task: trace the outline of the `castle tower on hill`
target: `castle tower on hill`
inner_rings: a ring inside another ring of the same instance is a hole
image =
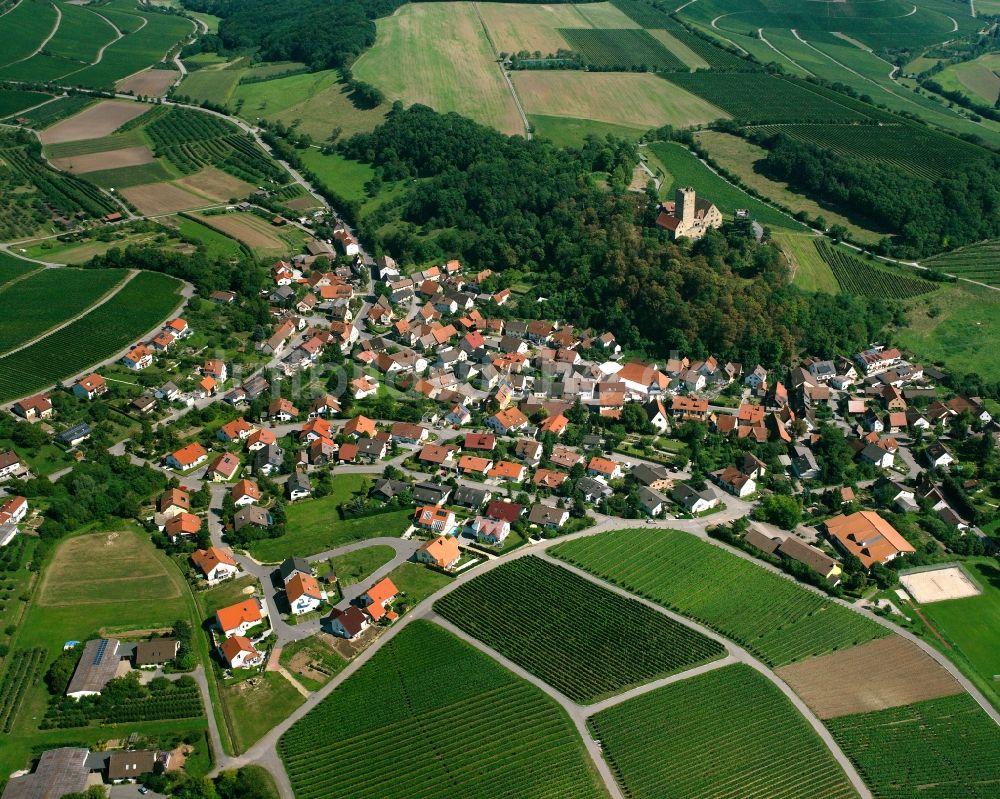
[[[670,232],[675,239],[681,238],[698,239],[702,238],[708,229],[721,227],[723,219],[721,213],[713,203],[698,197],[694,188],[689,186],[680,188],[676,191],[675,201],[662,203],[659,216],[656,221],[657,226]]]

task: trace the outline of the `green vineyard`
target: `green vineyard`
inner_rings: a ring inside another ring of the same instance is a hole
[[[192,677],[185,675],[174,681],[160,677],[156,678],[146,686],[140,686],[137,680],[133,684],[110,691],[106,689],[101,695],[85,696],[78,700],[67,697],[61,697],[53,699],[39,729],[68,728],[87,726],[91,723],[114,724],[175,719],[193,718],[203,715],[201,696],[197,683]],[[132,683],[126,678],[119,678],[117,682]]]
[[[121,288],[115,295],[74,322],[22,349],[0,358],[0,396],[6,401],[38,391],[53,383],[73,375],[127,347],[164,319],[179,303],[180,281],[160,273],[142,272]]]
[[[650,71],[678,70],[688,72],[688,67],[662,44],[646,31],[639,29],[561,29],[561,33],[575,51],[581,54],[587,63],[599,68],[627,71],[638,69]]]
[[[843,772],[814,731],[776,686],[748,665],[736,664],[676,683],[622,703],[591,718],[589,724],[625,794],[630,799],[689,799],[712,797],[716,799],[847,799],[857,795]]]
[[[621,530],[564,543],[551,550],[551,554],[700,622],[741,645],[773,667],[839,649],[845,649],[890,633],[885,628],[789,580],[689,535],[669,530]]]
[[[891,164],[915,176],[935,180],[959,165],[986,158],[989,153],[980,147],[940,133],[926,127],[908,123],[873,125],[783,125],[764,129],[770,132],[780,132],[792,139],[834,151],[844,156],[865,161]]]
[[[642,604],[602,588],[555,565],[528,556],[492,570],[436,601],[435,611],[577,702],[590,703],[631,687],[724,656],[724,646]]]
[[[215,166],[252,183],[268,180],[279,181],[285,176],[283,172],[248,136],[241,134],[230,122],[199,112],[176,108],[151,122],[145,129],[154,146],[156,155],[165,158],[184,173],[193,173],[206,166]]]
[[[46,655],[46,649],[37,647],[29,649],[17,649],[7,657],[6,670],[0,684],[0,728],[5,734],[10,732],[25,693],[38,681],[40,669]]]
[[[923,265],[955,276],[995,286],[1000,286],[1000,241],[988,241],[962,248],[921,261]]]
[[[795,82],[774,76],[751,73],[720,73],[700,71],[693,73],[671,73],[665,78],[692,93],[723,109],[743,124],[757,124],[805,122],[862,122],[869,119],[869,115],[849,104]]]
[[[6,288],[0,288],[0,302],[7,307],[19,309],[21,313],[0,315],[0,353],[6,352],[83,311],[126,278],[126,269],[97,270],[61,269],[45,269]]]
[[[909,799],[914,796],[939,797],[966,797],[970,799],[991,799],[997,796],[1000,783],[1000,729],[967,693],[864,714],[849,715],[824,722],[844,752],[856,766],[864,781],[880,799]]]
[[[939,287],[936,283],[906,274],[901,271],[878,266],[863,260],[831,245],[827,241],[816,239],[814,243],[821,257],[830,267],[843,292],[865,297],[889,299],[907,299],[934,291]]]
[[[471,647],[429,622],[416,620],[388,642],[368,662],[281,737],[278,748],[297,799],[356,799],[360,797],[419,797],[423,799],[597,799],[606,796],[571,721],[555,702]]]

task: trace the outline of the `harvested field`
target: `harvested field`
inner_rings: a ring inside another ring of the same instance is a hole
[[[980,588],[975,584],[962,567],[956,565],[949,567],[900,575],[900,582],[919,604],[971,597],[981,594]]]
[[[110,134],[127,122],[140,116],[149,110],[149,106],[139,103],[107,100],[90,107],[74,116],[59,122],[39,133],[40,142],[47,144],[103,137]]]
[[[267,223],[251,214],[235,214],[205,215],[198,216],[198,221],[231,237],[243,242],[254,249],[281,249],[287,246],[276,234],[272,233],[265,227]]]
[[[539,51],[544,55],[553,54],[560,49],[571,49],[560,29],[585,28],[635,28],[639,26],[610,3],[560,4],[496,3],[479,3],[478,9],[496,48],[501,52]]]
[[[287,208],[294,210],[306,210],[320,207],[319,202],[314,198],[310,196],[308,197],[300,197],[284,203]]]
[[[511,76],[528,114],[533,114],[591,119],[625,126],[645,129],[666,124],[683,127],[701,124],[728,116],[725,112],[686,91],[677,91],[674,85],[650,73],[591,73],[579,71],[519,71]]]
[[[147,215],[154,214],[167,213],[210,205],[212,201],[170,183],[154,183],[121,189],[121,194],[133,204],[142,213]]]
[[[154,157],[151,151],[145,146],[137,146],[106,152],[80,155],[52,160],[53,165],[59,168],[72,173],[81,174],[124,167],[143,165],[154,162]]]
[[[163,96],[178,77],[178,71],[170,70],[149,68],[119,81],[116,85],[117,92],[130,93],[139,96]]]
[[[914,702],[962,693],[963,689],[950,673],[912,642],[894,635],[780,668],[775,671],[821,719],[875,711],[906,705]]]
[[[257,188],[251,184],[213,167],[208,167],[194,174],[185,177],[174,182],[175,184],[216,201],[223,202],[235,197],[240,198],[245,196]]]

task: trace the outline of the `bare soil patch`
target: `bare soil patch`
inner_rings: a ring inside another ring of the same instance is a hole
[[[267,249],[279,249],[286,246],[280,238],[262,226],[268,224],[254,216],[243,213],[231,213],[222,215],[199,215],[198,220],[202,223],[241,241],[252,248]]]
[[[200,196],[170,183],[154,183],[121,189],[120,193],[124,196],[142,213],[147,215],[165,213],[201,207],[211,204],[211,202]]]
[[[156,69],[150,68],[119,81],[116,85],[117,91],[124,93],[131,92],[136,95],[151,96],[163,96],[178,77],[178,72],[174,70]]]
[[[213,167],[208,167],[198,172],[175,181],[176,184],[194,192],[198,193],[218,202],[224,202],[232,198],[241,198],[253,191],[257,187]]]
[[[920,701],[961,693],[963,689],[951,674],[915,644],[901,637],[895,635],[874,640],[860,646],[799,662],[776,670],[777,675],[783,679],[821,719],[874,711],[905,705]]]
[[[900,582],[917,602],[923,604],[947,600],[965,598],[978,595],[982,592],[959,565],[943,568],[900,575]]]
[[[285,206],[293,210],[306,210],[320,207],[319,203],[312,197],[301,197],[284,203]]]
[[[153,154],[146,146],[136,146],[105,152],[87,154],[56,159],[52,161],[53,165],[66,171],[78,174],[82,174],[102,170],[141,165],[151,163],[155,160]]]
[[[39,137],[42,144],[49,144],[108,136],[125,123],[140,116],[150,109],[148,105],[133,102],[108,100],[96,104],[65,120],[60,121],[41,132]]]

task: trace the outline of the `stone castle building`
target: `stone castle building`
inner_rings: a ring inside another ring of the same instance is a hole
[[[697,196],[694,187],[685,187],[677,190],[674,202],[661,203],[660,213],[656,221],[657,226],[670,232],[675,239],[681,238],[698,239],[702,238],[709,228],[720,228],[723,221],[721,213],[714,204]]]

